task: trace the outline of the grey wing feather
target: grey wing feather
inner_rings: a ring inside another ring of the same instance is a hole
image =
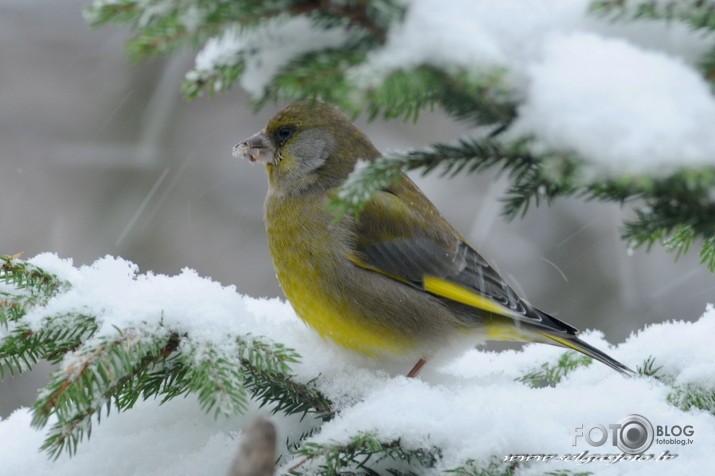
[[[460,239],[452,251],[448,251],[442,246],[427,238],[411,238],[384,241],[363,246],[358,251],[363,261],[371,267],[400,278],[414,286],[424,289],[423,282],[424,275],[430,275],[456,284],[485,297],[509,309],[522,320],[534,325],[575,335],[578,330],[538,310],[522,299],[515,292],[499,275],[480,254]]]

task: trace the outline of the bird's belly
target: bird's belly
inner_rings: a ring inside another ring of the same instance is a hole
[[[380,356],[386,354],[408,355],[414,352],[412,341],[382,326],[375,325],[376,316],[362,316],[350,301],[350,297],[341,293],[335,283],[327,283],[319,270],[308,264],[304,266],[292,266],[293,272],[281,272],[277,273],[280,284],[298,316],[322,336],[329,339],[342,346],[372,356]]]
[[[412,357],[417,351],[414,339],[399,330],[386,325],[384,309],[353,266],[345,257],[349,251],[346,238],[341,230],[333,225],[334,217],[324,212],[326,205],[323,201],[312,201],[305,197],[295,197],[290,200],[269,196],[266,205],[266,219],[268,243],[280,285],[298,316],[322,336],[344,347],[373,356],[394,354]]]

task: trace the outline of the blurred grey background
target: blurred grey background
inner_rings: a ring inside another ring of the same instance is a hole
[[[119,27],[88,28],[80,15],[88,0],[0,0],[0,254],[25,253],[26,258],[47,250],[74,260],[75,265],[88,264],[110,253],[136,262],[143,272],[174,274],[186,266],[226,285],[235,284],[239,292],[255,296],[281,296],[266,246],[261,210],[267,182],[262,168],[235,160],[230,153],[234,143],[261,129],[279,106],[252,114],[240,89],[187,103],[179,89],[184,74],[193,66],[193,52],[131,65],[122,47],[130,32]],[[601,328],[610,342],[617,343],[647,323],[676,319],[696,320],[713,299],[715,278],[698,263],[697,250],[676,262],[658,247],[629,254],[618,233],[628,208],[562,199],[549,208],[532,209],[525,218],[508,224],[500,218],[500,200],[507,181],[489,174],[451,179],[413,177],[440,209],[525,297],[543,309],[581,328]],[[435,141],[450,141],[467,130],[438,113],[424,114],[418,123],[358,123],[382,151],[425,146]],[[31,402],[49,369],[42,364],[31,373],[0,382],[0,418]]]

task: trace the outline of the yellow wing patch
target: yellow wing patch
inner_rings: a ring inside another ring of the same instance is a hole
[[[436,295],[496,314],[500,315],[509,316],[513,314],[509,309],[460,285],[429,275],[425,275],[423,279],[424,287],[426,291]]]
[[[508,318],[500,317],[496,319],[487,320],[483,323],[486,330],[486,339],[496,341],[536,342],[537,341],[534,336],[522,331],[515,325],[514,320]]]
[[[550,340],[554,341],[563,346],[571,349],[576,351],[585,353],[585,349],[582,347],[568,340],[551,335],[543,332],[538,333]]]

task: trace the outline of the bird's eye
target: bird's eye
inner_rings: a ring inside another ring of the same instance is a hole
[[[295,130],[292,126],[281,126],[276,132],[276,136],[278,140],[281,144],[288,140],[293,134],[294,134]]]

